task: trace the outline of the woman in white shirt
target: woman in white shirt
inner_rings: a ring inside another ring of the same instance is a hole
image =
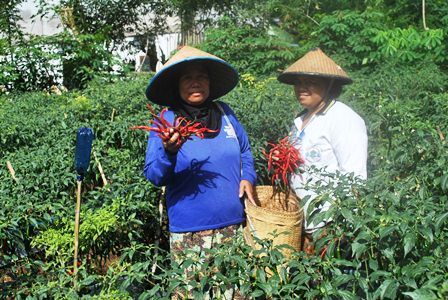
[[[295,145],[300,151],[305,162],[301,173],[293,175],[291,179],[291,187],[301,199],[310,196],[304,206],[305,218],[304,250],[312,248],[312,238],[311,233],[317,229],[325,226],[328,221],[317,224],[307,221],[307,216],[311,213],[307,209],[310,203],[317,195],[311,186],[319,182],[330,184],[330,178],[324,174],[339,172],[343,174],[351,174],[362,179],[366,179],[367,149],[367,134],[365,124],[362,118],[348,106],[336,100],[342,90],[342,86],[353,82],[345,71],[318,48],[310,51],[279,75],[278,80],[283,83],[293,85],[297,99],[304,110],[294,121],[291,138]],[[321,211],[326,211],[331,204],[327,203],[317,209]]]

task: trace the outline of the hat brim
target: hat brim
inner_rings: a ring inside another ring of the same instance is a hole
[[[353,82],[351,78],[346,77],[328,74],[305,72],[286,72],[288,73],[283,73],[278,76],[277,78],[280,82],[291,85],[295,85],[297,82],[299,77],[305,76],[309,76],[325,78],[332,79],[338,82],[343,85],[347,84],[351,84]]]
[[[210,93],[207,101],[218,99],[232,90],[237,84],[239,80],[238,72],[228,63],[220,59],[209,57],[198,56],[188,57],[162,69],[150,80],[146,90],[146,96],[151,102],[165,106],[174,106],[179,93],[178,86],[179,71],[189,64],[195,63],[199,63],[207,69],[210,82]]]

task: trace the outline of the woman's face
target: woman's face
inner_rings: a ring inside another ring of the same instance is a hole
[[[205,69],[201,66],[193,65],[183,72],[179,80],[179,89],[180,97],[186,102],[191,105],[199,105],[206,101],[209,96],[209,92],[210,84],[208,75]]]
[[[302,106],[310,111],[313,111],[319,108],[323,105],[323,102],[326,91],[329,82],[325,79],[316,77],[308,76],[304,76],[299,78],[297,82],[294,86],[294,90],[297,98],[299,102]]]

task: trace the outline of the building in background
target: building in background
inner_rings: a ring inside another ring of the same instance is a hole
[[[20,9],[20,13],[21,19],[19,23],[23,28],[23,32],[36,35],[51,35],[59,33],[63,31],[61,23],[59,18],[53,17],[55,18],[37,16],[33,18],[38,12],[38,8],[33,0],[27,0],[21,5]]]

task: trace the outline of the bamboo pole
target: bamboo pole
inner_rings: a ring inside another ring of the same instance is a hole
[[[15,171],[10,161],[7,161],[7,167],[10,173],[13,180],[17,182],[18,180],[15,175]]]
[[[159,241],[161,233],[161,229],[163,221],[163,204],[165,196],[165,187],[162,187],[159,198],[159,226],[157,230],[156,237],[155,245],[154,262],[151,269],[152,273],[154,273],[156,269],[157,265],[157,261]]]
[[[75,235],[74,244],[74,263],[73,261],[74,278],[75,284],[76,282],[77,276],[77,272],[78,264],[77,266],[78,257],[78,253],[79,233],[80,209],[81,203],[81,187],[82,181],[78,179],[77,184],[77,195],[76,193],[77,199],[75,213],[75,228],[74,237]]]
[[[99,171],[100,172],[103,183],[103,187],[104,187],[108,184],[107,179],[105,175],[101,164],[97,156],[95,151],[93,151],[94,156],[96,164],[97,164]]]

